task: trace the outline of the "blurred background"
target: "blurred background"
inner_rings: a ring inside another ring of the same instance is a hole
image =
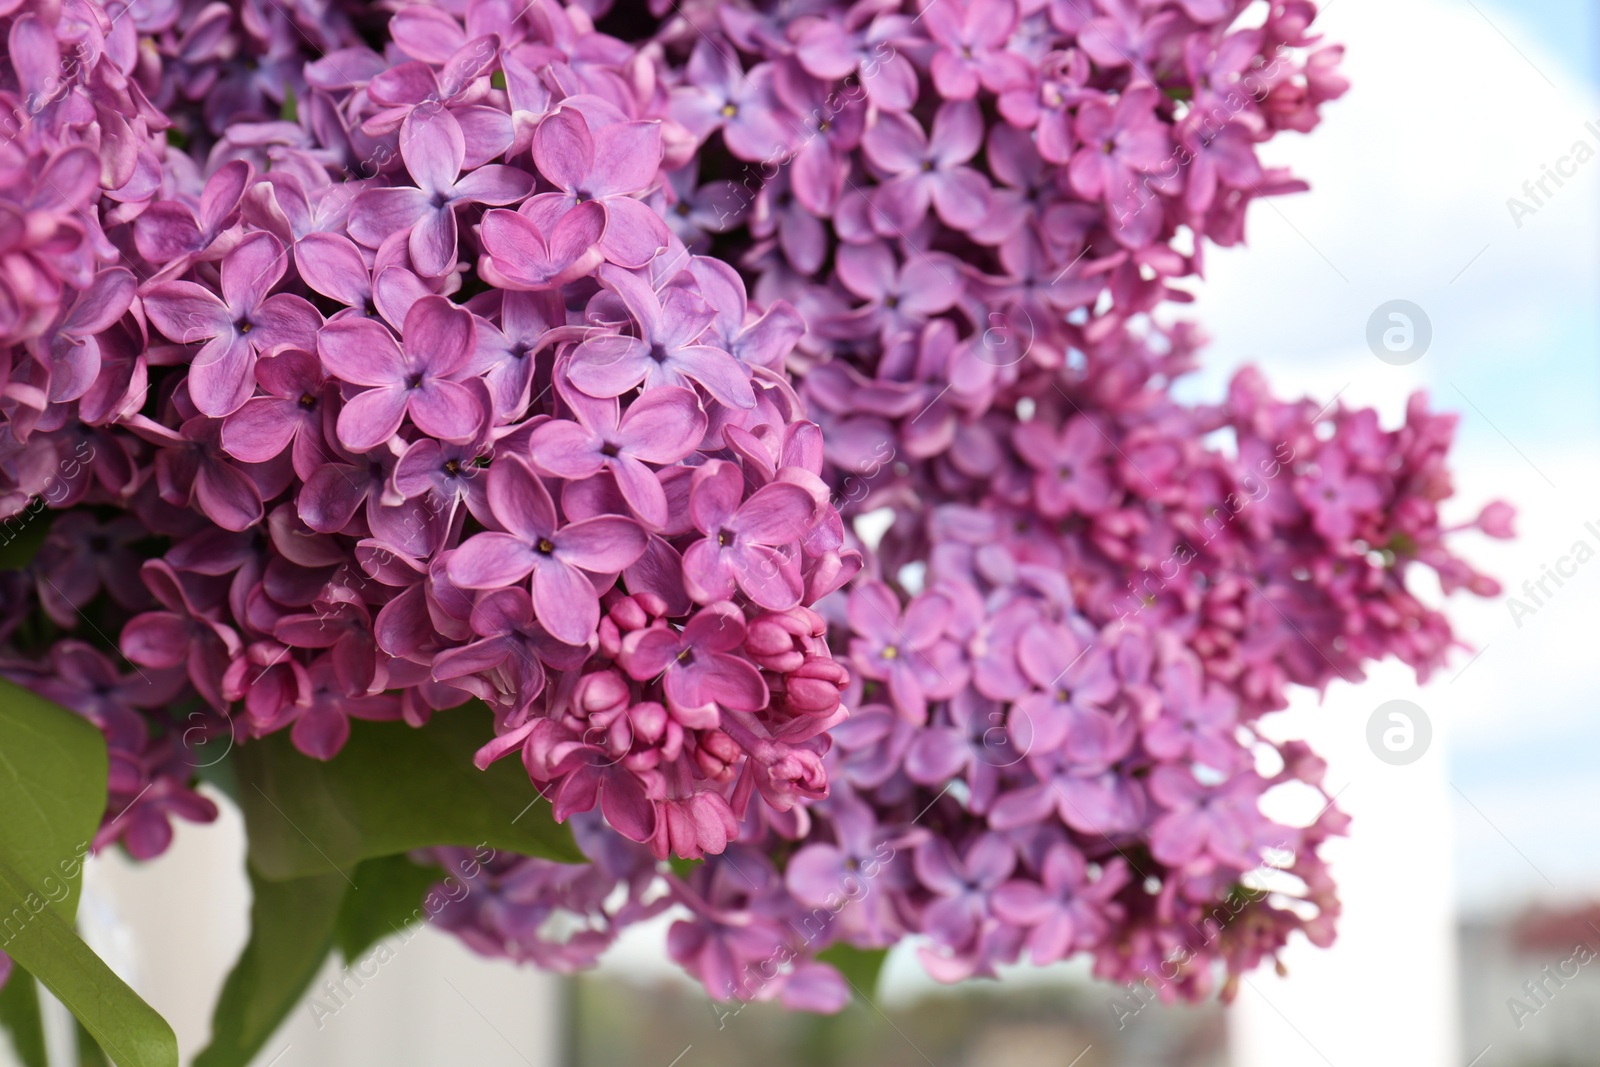
[[[1499,543],[1473,534],[1467,553],[1531,610],[1457,597],[1450,610],[1467,648],[1423,688],[1405,670],[1381,666],[1359,688],[1340,683],[1269,720],[1284,735],[1306,736],[1330,762],[1330,789],[1354,819],[1351,836],[1327,849],[1346,905],[1337,946],[1324,952],[1299,941],[1285,956],[1286,974],[1250,974],[1232,1006],[1163,1007],[1091,980],[1085,966],[1019,970],[999,982],[942,989],[922,975],[910,945],[891,955],[878,995],[828,1020],[787,1014],[767,1004],[720,1010],[665,961],[665,922],[633,930],[595,973],[570,981],[476,958],[451,938],[423,928],[331,1015],[298,1009],[258,1062],[275,1067],[391,1065],[762,1067],[1116,1067],[1120,1065],[1567,1067],[1600,1062],[1600,653],[1600,432],[1600,12],[1591,0],[1331,0],[1318,24],[1347,50],[1344,70],[1354,85],[1310,138],[1283,137],[1267,147],[1268,162],[1291,164],[1314,191],[1253,206],[1249,248],[1211,252],[1193,311],[1213,339],[1205,372],[1186,385],[1188,399],[1217,398],[1236,366],[1261,364],[1279,392],[1378,408],[1392,426],[1415,389],[1459,414],[1456,519],[1466,522],[1493,497],[1516,503],[1518,539]],[[174,1026],[188,1055],[205,1044],[214,996],[246,937],[241,821],[231,809],[213,826],[180,825],[172,852],[145,868],[108,853],[88,867],[82,921],[88,939]],[[1412,701],[1432,730],[1420,757],[1400,766],[1380,760],[1366,742],[1369,717],[1389,700]],[[1418,339],[1403,366],[1379,359],[1367,341],[1369,322],[1403,299]],[[1566,175],[1530,214],[1507,205],[1563,158]],[[55,1045],[65,1049],[70,1019],[54,1013]],[[1536,602],[1521,589],[1556,570]]]

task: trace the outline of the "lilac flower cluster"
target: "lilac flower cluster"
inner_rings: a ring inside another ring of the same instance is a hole
[[[1360,680],[1364,663],[1394,654],[1427,676],[1455,643],[1447,623],[1406,585],[1413,563],[1434,568],[1445,590],[1498,591],[1446,549],[1437,505],[1451,492],[1444,461],[1454,423],[1414,398],[1404,428],[1383,432],[1373,412],[1274,401],[1254,371],[1239,375],[1225,404],[1186,408],[1169,395],[1200,343],[1192,327],[1154,325],[1148,313],[1186,295],[1171,283],[1202,268],[1203,240],[1237,243],[1249,199],[1305,187],[1256,161],[1255,146],[1283,129],[1311,130],[1321,104],[1342,94],[1337,47],[1318,46],[1311,3],[1273,4],[1257,27],[1236,26],[1246,4],[1059,4],[942,0],[928,5],[660,5],[658,39],[675,67],[667,115],[691,133],[697,150],[658,194],[666,218],[687,245],[731,256],[754,275],[757,300],[790,300],[809,326],[792,365],[811,416],[823,427],[827,479],[846,518],[889,508],[895,521],[851,592],[824,603],[832,647],[851,666],[850,719],[831,730],[830,797],[804,807],[804,822],[747,820],[735,845],[668,889],[689,914],[671,930],[671,953],[718,998],[837,1010],[850,991],[816,956],[834,944],[880,949],[917,935],[928,972],[953,982],[1026,957],[1040,964],[1087,952],[1104,978],[1156,982],[1166,998],[1225,993],[1299,929],[1319,945],[1331,940],[1339,902],[1317,848],[1347,822],[1330,801],[1307,825],[1279,825],[1261,813],[1263,795],[1291,781],[1320,790],[1322,764],[1301,742],[1273,742],[1257,721],[1287,704],[1287,688]],[[576,914],[592,914],[624,878],[602,879]],[[514,956],[530,931],[480,927]],[[1510,534],[1497,503],[1475,525],[1496,537]]]
[[[1318,846],[1346,824],[1333,805],[1296,827],[1262,814],[1265,793],[1294,781],[1319,790],[1323,764],[1301,742],[1272,740],[1260,717],[1390,654],[1427,675],[1456,644],[1447,621],[1407,585],[1418,563],[1450,590],[1498,591],[1445,546],[1451,420],[1414,399],[1402,428],[1383,430],[1373,412],[1275,400],[1251,370],[1215,405],[1178,404],[1171,385],[1193,367],[1199,334],[1156,315],[1203,266],[1204,242],[1237,243],[1251,199],[1306,188],[1255,155],[1280,130],[1308,131],[1346,86],[1308,0],[966,0],[610,5],[482,0],[365,5],[0,2],[12,49],[0,80],[9,133],[0,158],[0,518],[8,537],[62,508],[28,569],[0,573],[0,670],[99,724],[112,750],[111,801],[101,837],[146,858],[166,848],[172,817],[213,818],[191,779],[208,752],[284,730],[310,759],[339,753],[353,718],[423,723],[476,697],[496,712],[478,764],[516,755],[592,862],[496,857],[479,891],[438,918],[476,950],[566,971],[590,965],[625,926],[679,908],[668,950],[715,997],[834,1012],[851,990],[818,952],[919,938],[924,966],[945,981],[1089,953],[1101,975],[1197,998],[1277,953],[1296,929],[1325,945],[1340,908]],[[1473,526],[1507,537],[1508,509],[1496,503]],[[894,517],[882,538],[864,536],[872,512]]]
[[[129,80],[137,31],[174,48],[159,72],[135,69],[153,98],[204,102],[203,127],[217,135],[203,161],[149,136],[130,157],[147,181],[138,200],[94,169],[93,134],[61,149],[40,140],[22,203],[22,227],[63,277],[24,293],[10,348],[3,475],[9,501],[31,502],[64,456],[86,459],[71,492],[48,502],[81,509],[51,528],[29,578],[35,588],[5,602],[8,620],[30,617],[36,602],[57,630],[116,633],[131,673],[71,636],[53,645],[42,672],[14,656],[7,672],[96,720],[113,746],[113,803],[106,819],[138,855],[154,855],[171,835],[163,815],[215,813],[186,788],[209,730],[245,740],[283,730],[311,758],[331,759],[349,736],[349,719],[419,723],[476,696],[496,710],[496,738],[487,738],[479,763],[519,753],[561,818],[598,807],[616,830],[663,857],[721,850],[752,798],[782,809],[826,793],[821,734],[842,717],[844,673],[807,605],[849,580],[860,562],[820,479],[824,457],[817,432],[781,370],[799,331],[792,312],[751,312],[738,274],[686,250],[642,198],[661,184],[662,125],[640,115],[633,48],[561,57],[559,47],[598,39],[582,10],[541,7],[522,23],[492,4],[475,5],[469,31],[438,8],[411,8],[393,17],[394,49],[384,57],[352,43],[311,62],[288,45],[279,17],[252,23],[252,7],[158,27],[83,4],[73,31],[127,36],[129,57],[99,44],[66,91],[114,114],[139,111],[102,94],[100,82],[118,76],[157,124],[139,80]],[[235,81],[240,65],[219,35],[238,31],[299,73],[301,119],[254,122],[271,78]],[[71,42],[29,11],[11,23],[59,51]]]

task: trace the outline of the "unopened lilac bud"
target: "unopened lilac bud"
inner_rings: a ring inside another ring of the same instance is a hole
[[[651,701],[633,705],[627,712],[637,739],[645,744],[654,745],[661,740],[666,730],[670,717],[666,709],[659,703]]]
[[[837,661],[820,656],[806,656],[804,664],[786,675],[786,693],[788,708],[799,714],[822,715],[830,714],[839,706],[842,689],[848,684],[849,676],[845,668]]]
[[[630,699],[628,684],[619,672],[607,670],[588,674],[579,680],[576,696],[577,705],[588,715],[592,716],[625,705]]]
[[[732,776],[732,766],[742,754],[740,747],[729,735],[720,730],[706,730],[699,734],[695,757],[696,763],[704,776],[712,780],[723,781]]]

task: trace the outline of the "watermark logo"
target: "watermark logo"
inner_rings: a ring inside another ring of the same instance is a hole
[[[1366,731],[1369,748],[1382,761],[1394,766],[1404,766],[1415,762],[1423,756],[1430,746],[1432,737],[1431,721],[1421,707],[1412,702],[1404,700],[1391,700],[1379,706],[1369,718]]]
[[[1430,346],[1432,338],[1431,320],[1419,305],[1407,300],[1395,299],[1382,304],[1371,313],[1366,328],[1366,337],[1369,348],[1383,362],[1397,366],[1409,365],[1422,358]]]

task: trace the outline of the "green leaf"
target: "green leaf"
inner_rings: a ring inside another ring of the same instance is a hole
[[[106,805],[107,758],[103,737],[92,724],[16,685],[0,680],[0,879],[0,947],[49,989],[112,1054],[120,1067],[176,1067],[177,1045],[170,1027],[78,938],[72,927],[83,861]]]
[[[817,959],[833,966],[841,972],[860,997],[870,998],[876,995],[877,983],[887,955],[887,948],[861,949],[846,943],[837,943],[817,954]]]
[[[36,982],[19,967],[14,969],[4,989],[0,991],[0,1025],[4,1026],[10,1037],[12,1047],[18,1060],[26,1067],[49,1067],[39,1006]]]
[[[11,864],[0,860],[0,909],[14,901],[18,902],[0,919],[10,940],[3,947],[77,1017],[102,1048],[107,1049],[118,1067],[176,1067],[178,1054],[175,1036],[163,1019],[126,985],[80,940],[57,909],[40,898]]]
[[[519,761],[505,760],[479,772],[471,756],[492,734],[491,712],[478,703],[438,714],[421,730],[399,722],[353,722],[350,740],[336,758],[322,763],[296,751],[285,731],[241,746],[233,753],[239,776],[239,799],[246,819],[252,866],[264,877],[283,880],[338,870],[352,878],[360,861],[425,847],[489,845],[495,849],[575,863],[584,861],[567,828],[554,822],[550,804],[540,799]]]
[[[445,878],[445,871],[438,866],[415,864],[402,854],[366,860],[357,869],[354,880],[360,888],[346,892],[336,925],[336,941],[347,964],[357,959],[370,947],[385,937],[400,931],[421,918],[423,898],[431,886]]]
[[[194,1067],[243,1067],[255,1057],[309,987],[332,948],[336,921],[342,901],[351,888],[339,872],[285,881],[269,881],[250,871],[253,894],[250,940],[225,982],[213,1016],[212,1041],[194,1061]]]
[[[64,922],[70,924],[75,913],[82,864],[106,806],[107,757],[103,736],[90,722],[12,683],[0,678],[0,814],[0,859],[9,864],[29,890],[35,892],[55,906]],[[9,911],[23,901],[0,898],[0,912]],[[0,949],[4,948],[5,933],[0,933]]]
[[[78,1067],[108,1067],[109,1060],[81,1021],[77,1021],[75,1030],[76,1044],[76,1058]]]

